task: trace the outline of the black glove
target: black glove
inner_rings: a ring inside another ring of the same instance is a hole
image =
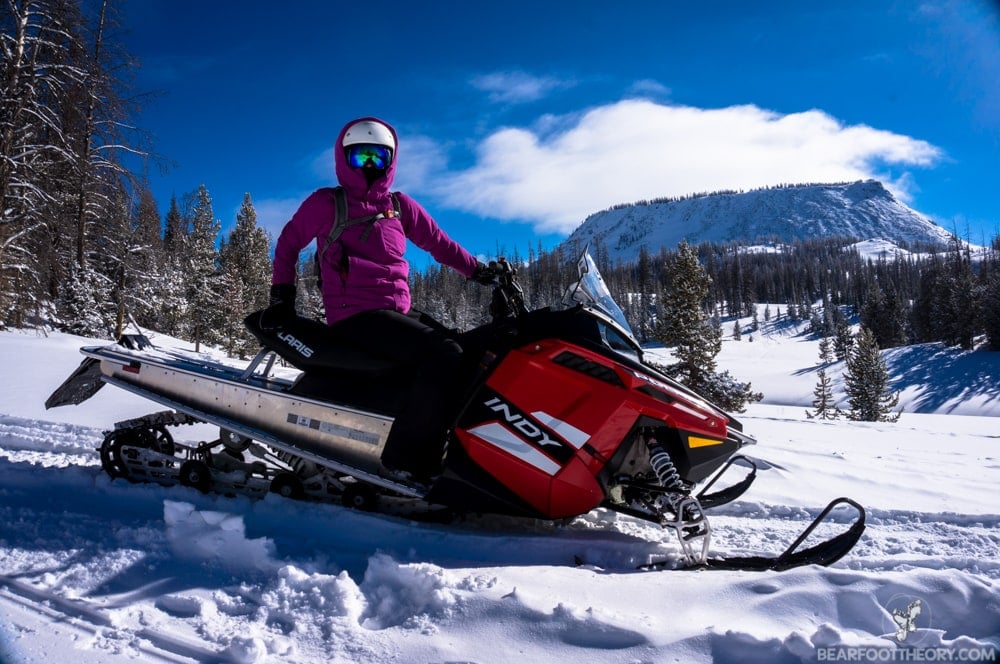
[[[295,315],[296,286],[293,284],[273,284],[270,289],[270,298],[269,309],[275,314],[291,317]]]
[[[481,262],[477,262],[477,265],[470,279],[480,284],[489,286],[495,284],[497,275],[495,264],[487,265]]]

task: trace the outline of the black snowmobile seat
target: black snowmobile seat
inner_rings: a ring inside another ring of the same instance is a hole
[[[278,314],[271,308],[250,313],[244,320],[245,325],[264,347],[274,351],[293,366],[305,372],[339,370],[368,373],[380,373],[397,368],[392,361],[374,356],[365,349],[338,339],[332,328],[322,322],[297,316],[292,317]]]

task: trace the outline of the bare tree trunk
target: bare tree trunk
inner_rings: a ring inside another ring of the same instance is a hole
[[[102,0],[100,14],[95,34],[93,59],[84,89],[87,99],[83,133],[80,138],[79,156],[79,175],[77,196],[76,217],[77,234],[76,241],[76,262],[82,268],[86,266],[87,223],[87,198],[88,186],[93,177],[91,161],[93,150],[96,102],[100,85],[99,80],[103,75],[101,64],[105,24],[107,15],[108,0]]]

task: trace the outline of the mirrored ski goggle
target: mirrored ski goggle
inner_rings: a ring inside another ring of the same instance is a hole
[[[386,169],[392,160],[392,150],[386,146],[375,144],[355,144],[347,147],[347,156],[349,165],[354,168],[363,168],[370,162],[373,167],[379,169]]]

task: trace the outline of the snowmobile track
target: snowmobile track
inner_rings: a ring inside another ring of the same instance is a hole
[[[53,622],[57,622],[96,636],[105,630],[122,631],[101,608],[90,602],[78,599],[69,599],[22,582],[4,575],[0,577],[0,600],[13,604],[24,610],[41,614]],[[147,661],[218,663],[233,661],[223,652],[210,650],[172,634],[151,628],[146,627],[129,632],[134,638],[128,645],[138,650]]]

